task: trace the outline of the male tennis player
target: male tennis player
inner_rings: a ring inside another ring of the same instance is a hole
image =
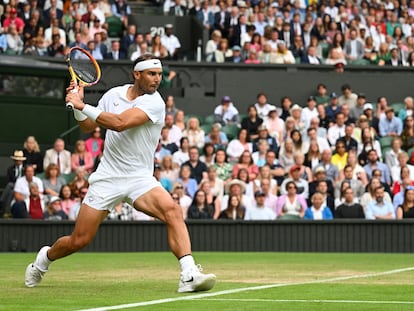
[[[133,72],[134,83],[112,88],[102,96],[97,107],[83,103],[83,87],[76,93],[70,92],[75,86],[73,82],[67,89],[66,102],[71,102],[74,106],[74,115],[82,130],[91,132],[99,125],[107,128],[103,157],[96,171],[89,178],[90,187],[81,207],[72,235],[59,238],[51,247],[47,246],[41,248],[34,262],[28,265],[25,276],[25,283],[28,288],[37,286],[53,261],[78,251],[89,244],[95,236],[100,224],[106,217],[109,211],[122,201],[130,203],[134,208],[159,219],[167,225],[169,246],[181,265],[181,277],[179,283],[178,292],[189,292],[209,290],[215,285],[215,274],[203,274],[196,265],[192,256],[190,238],[182,216],[181,208],[175,203],[169,194],[153,176],[154,154],[164,122],[165,114],[165,104],[157,90],[162,78],[162,63],[151,55],[144,55],[135,60]]]

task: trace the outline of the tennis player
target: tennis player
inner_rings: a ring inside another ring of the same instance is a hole
[[[59,238],[51,247],[45,246],[41,248],[34,262],[28,265],[25,275],[25,283],[28,288],[37,286],[52,262],[76,252],[88,245],[93,239],[101,222],[106,218],[109,211],[122,201],[130,203],[136,209],[161,220],[167,225],[169,247],[180,262],[181,270],[178,292],[189,292],[210,290],[215,284],[216,278],[215,274],[203,274],[192,258],[190,238],[182,216],[181,208],[173,200],[170,195],[153,176],[154,154],[164,122],[165,114],[165,104],[157,90],[162,78],[162,63],[151,55],[144,55],[135,60],[133,71],[134,83],[112,88],[103,95],[97,107],[83,103],[83,87],[76,94],[70,91],[76,86],[73,82],[67,89],[66,102],[71,102],[74,106],[74,116],[83,131],[91,132],[99,125],[107,128],[103,157],[96,171],[89,178],[90,186],[81,206],[74,230],[71,235]]]

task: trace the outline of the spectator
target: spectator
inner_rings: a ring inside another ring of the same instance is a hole
[[[215,148],[213,144],[211,143],[205,143],[203,147],[203,151],[201,157],[200,155],[200,160],[202,161],[209,167],[213,165],[215,160]]]
[[[198,186],[197,180],[196,179],[191,177],[192,175],[191,165],[184,163],[180,168],[179,172],[179,176],[177,180],[184,188],[184,193],[190,197],[192,200],[194,197],[194,195],[197,190]]]
[[[73,198],[71,190],[69,186],[65,184],[65,185],[62,186],[59,192],[59,197],[61,200],[61,205],[62,209],[65,213],[65,214],[69,215],[71,207],[76,204],[77,204],[77,201]]]
[[[258,167],[254,162],[252,155],[249,151],[244,151],[239,158],[238,162],[234,165],[232,172],[232,178],[236,178],[240,169],[243,168],[247,170],[249,175],[249,180],[255,180],[258,175],[259,171]]]
[[[89,183],[87,179],[87,173],[83,167],[78,167],[75,172],[75,176],[69,184],[70,187],[74,197],[79,199],[80,195],[80,191],[82,187],[86,187],[87,188],[89,187]]]
[[[318,192],[316,192],[312,197],[311,201],[312,205],[306,209],[303,219],[314,220],[324,220],[333,219],[333,216],[331,211],[327,206],[323,205],[324,201],[324,198],[322,194]]]
[[[357,29],[354,28],[349,30],[349,37],[347,41],[346,39],[344,50],[345,48],[345,55],[347,62],[351,62],[362,59],[364,55],[364,43],[358,38],[358,34]]]
[[[14,24],[10,24],[7,29],[6,37],[7,45],[6,54],[11,55],[18,55],[22,52],[24,44]],[[51,56],[55,56],[53,55],[48,55]]]
[[[313,172],[317,166],[318,166],[320,161],[321,161],[322,155],[320,151],[321,149],[316,139],[311,139],[309,145],[309,149],[308,151],[305,155],[304,165],[308,166]],[[316,132],[315,129],[311,128],[314,132]]]
[[[378,177],[374,176],[370,181],[370,182],[367,187],[366,191],[360,199],[360,203],[363,207],[365,212],[366,211],[367,205],[371,202],[375,201],[375,190],[376,188],[382,186],[383,188],[383,183],[381,183],[381,181],[380,177]],[[385,192],[384,197],[384,201],[391,202],[392,202],[392,200],[388,192]]]
[[[166,47],[161,43],[161,37],[159,34],[155,34],[153,38],[152,39],[151,44],[148,51],[154,55],[155,56],[161,59],[166,59],[164,58],[168,57],[168,51]]]
[[[404,108],[403,108],[398,112],[398,116],[401,120],[404,123],[407,117],[409,116],[413,116],[414,114],[414,101],[413,97],[409,96],[407,97],[405,97],[404,102]]]
[[[77,141],[76,141],[74,150],[72,154],[71,155],[71,164],[72,172],[75,172],[78,167],[83,167],[86,171],[87,173],[91,173],[93,169],[94,165],[94,162],[92,154],[90,152],[86,151],[86,145],[84,140],[79,140]]]
[[[191,168],[191,173],[190,177],[196,180],[197,184],[198,184],[202,181],[200,180],[207,178],[207,167],[205,163],[199,160],[199,152],[197,147],[194,146],[189,148],[189,160],[183,163],[183,166],[187,165]]]
[[[71,206],[68,217],[70,221],[71,220],[76,220],[80,209],[81,204],[83,200],[87,193],[88,187],[88,185],[84,185],[86,186],[82,186],[79,190],[79,195],[77,199],[77,203]]]
[[[185,115],[184,111],[179,109],[180,110],[177,110],[174,116],[174,125],[178,127],[181,130],[179,131],[184,131],[186,127],[185,119]]]
[[[284,190],[285,194],[283,194],[278,198],[276,210],[277,210],[277,218],[282,219],[302,219],[307,208],[306,200],[301,196],[297,194],[297,187],[294,181],[288,181],[284,186]]]
[[[238,137],[230,141],[226,149],[226,152],[229,158],[229,162],[234,162],[238,160],[243,151],[248,150],[249,152],[253,152],[253,148],[251,143],[249,142],[247,130],[242,128],[239,132]]]
[[[266,196],[264,192],[260,191],[257,191],[254,195],[256,204],[251,208],[246,210],[244,220],[273,220],[277,217],[276,216],[273,210],[266,204],[265,199]]]
[[[192,202],[187,212],[187,219],[213,219],[214,213],[214,207],[213,205],[208,203],[207,201],[207,197],[206,193],[202,190],[198,190],[195,194]]]
[[[258,128],[263,124],[263,120],[258,114],[258,110],[256,106],[257,104],[255,105],[250,105],[248,108],[248,116],[242,119],[241,124],[241,128],[247,130],[248,138],[251,142],[252,141],[258,137]]]
[[[386,185],[391,185],[391,180],[390,171],[387,165],[379,161],[376,150],[370,150],[368,153],[368,163],[363,167],[369,179],[371,179],[373,172],[374,169],[377,169],[381,171],[382,175],[381,182],[388,184]]]
[[[289,173],[289,177],[284,180],[281,186],[281,193],[286,195],[287,191],[285,185],[290,181],[294,182],[296,186],[296,190],[297,194],[301,195],[302,198],[306,200],[308,198],[309,194],[309,185],[307,181],[301,177],[301,166],[295,164],[290,168]]]
[[[264,123],[266,123],[268,119],[269,112],[276,109],[275,105],[271,105],[268,101],[266,94],[262,93],[259,93],[256,98],[255,109],[256,107],[258,118],[262,119]]]
[[[401,135],[402,143],[402,148],[407,151],[413,147],[414,147],[414,116],[407,116],[405,120],[405,125]],[[412,158],[412,154],[409,154],[411,164],[412,162],[413,164]]]
[[[343,104],[347,104],[350,109],[352,109],[356,106],[358,97],[352,90],[351,86],[348,84],[344,84],[341,88],[342,94],[338,99],[338,103],[341,107]]]
[[[224,149],[227,147],[228,143],[228,139],[225,133],[224,134],[221,130],[222,127],[220,123],[216,123],[212,125],[210,132],[206,135],[205,139],[205,143],[211,143],[214,145],[214,149],[216,150],[220,149]]]
[[[134,44],[136,41],[136,25],[132,24],[129,24],[127,28],[126,33],[121,39],[121,51],[126,54],[128,58],[130,57],[129,52],[128,54],[130,46]]]
[[[399,164],[398,157],[398,156],[403,150],[401,149],[402,143],[402,141],[400,137],[394,137],[391,142],[391,149],[385,153],[385,162],[390,169],[391,169]]]
[[[173,197],[178,196],[178,201],[183,213],[183,218],[186,219],[188,214],[188,209],[192,202],[192,198],[184,192],[184,185],[179,181],[177,181],[177,182],[173,184],[173,188],[171,193]]]
[[[232,194],[227,197],[227,201],[228,199],[225,209],[220,213],[219,218],[220,219],[230,219],[234,220],[238,219],[239,220],[243,220],[245,217],[246,212],[246,208],[243,206],[241,201],[240,196],[236,195],[237,194]],[[226,197],[222,199],[224,200],[226,198]]]
[[[221,209],[221,201],[223,194],[223,189],[216,191],[215,186],[211,186],[209,179],[204,179],[206,180],[202,180],[199,186],[199,190],[205,191],[204,192],[206,196],[206,202],[207,204],[212,206],[213,208],[213,217],[211,218],[217,219],[220,213]]]
[[[372,135],[372,133],[369,128],[364,128],[364,129],[361,134],[362,136],[361,138],[362,140],[358,147],[358,161],[361,166],[363,166],[367,163],[368,159],[368,154],[370,150],[374,149],[377,153],[379,159],[383,158],[382,157],[382,153],[380,144],[378,140],[373,140]]]
[[[164,28],[165,32],[163,36],[161,38],[161,42],[167,49],[169,54],[168,59],[171,59],[176,60],[179,58],[179,54],[181,46],[181,44],[179,40],[173,33],[173,25],[171,24],[166,24]]]
[[[344,201],[344,202],[337,207],[335,211],[334,216],[336,218],[357,218],[361,219],[365,218],[365,216],[363,208],[359,203],[355,203],[354,197],[354,193],[352,189],[353,188],[348,188],[343,191]]]
[[[198,118],[194,117],[192,117],[188,119],[186,128],[183,132],[183,135],[189,139],[189,145],[192,146],[196,146],[197,148],[201,148],[204,146],[205,140],[205,132],[200,127]]]
[[[170,95],[166,98],[165,102],[166,108],[166,114],[171,115],[174,119],[175,114],[178,110],[175,105],[174,96]]]
[[[50,199],[46,209],[43,214],[43,219],[46,220],[54,220],[52,221],[60,220],[64,220],[68,219],[68,215],[62,210],[61,204],[61,200],[60,198],[56,196],[52,196]]]
[[[397,158],[398,160],[397,165],[391,167],[391,178],[393,182],[393,183],[402,181],[400,175],[401,177],[401,171],[402,167],[407,167],[409,171],[409,178],[414,181],[414,166],[407,163],[409,158],[407,153],[403,151],[399,152]]]
[[[228,96],[223,96],[222,100],[220,105],[216,106],[215,111],[214,109],[215,120],[216,122],[222,124],[220,125],[238,124],[240,123],[239,118],[239,113],[237,109],[232,102],[230,97]]]
[[[96,163],[100,161],[99,160],[102,155],[104,142],[102,138],[101,137],[101,129],[100,127],[96,127],[92,133],[91,137],[87,138],[85,142],[85,147],[87,152],[91,153],[96,167]]]
[[[339,171],[337,167],[331,163],[331,160],[332,154],[330,149],[326,149],[322,151],[322,158],[320,163],[319,166],[321,166],[325,169],[328,180],[329,178],[334,184],[338,179],[339,175]]]
[[[270,136],[274,138],[277,142],[279,146],[282,143],[283,139],[283,133],[285,126],[285,122],[278,115],[277,109],[275,108],[268,112],[268,116],[267,120],[264,125],[265,125],[268,130]]]
[[[180,140],[180,149],[173,154],[173,163],[179,167],[185,162],[189,160],[189,141],[187,137],[182,137]]]
[[[65,143],[63,139],[59,138],[54,141],[54,147],[46,151],[43,162],[43,167],[47,167],[49,164],[53,163],[57,164],[62,174],[69,174],[71,171],[71,153],[65,149]]]
[[[365,218],[374,220],[379,219],[396,219],[394,207],[391,202],[384,200],[384,186],[377,186],[374,191],[375,197],[375,201],[368,202],[365,213]]]
[[[23,165],[32,165],[35,170],[36,175],[37,174],[43,172],[43,157],[41,153],[40,152],[40,148],[38,143],[35,137],[33,136],[28,136],[25,141],[23,145],[23,155],[26,159],[24,160]]]
[[[402,123],[400,119],[394,115],[394,109],[391,107],[387,107],[385,111],[385,117],[379,119],[379,133],[381,137],[390,136],[400,136],[402,132],[402,127],[403,127]]]
[[[16,8],[12,7],[9,12],[9,16],[2,20],[2,24],[4,28],[5,32],[10,33],[10,26],[14,26],[14,29],[18,35],[22,35],[25,24],[23,20],[17,15],[17,11]]]
[[[398,206],[397,211],[396,219],[414,218],[414,187],[412,186],[407,186],[404,192],[404,199],[402,204]]]
[[[331,146],[335,146],[337,140],[342,137],[345,136],[345,127],[346,129],[345,123],[345,119],[343,112],[338,112],[336,115],[336,120],[335,124],[328,129],[328,139]]]
[[[43,180],[44,193],[48,195],[49,195],[49,197],[55,196],[59,196],[60,190],[66,183],[65,179],[64,178],[60,176],[60,172],[59,168],[57,164],[51,163],[46,167],[45,172],[45,177]]]
[[[338,95],[334,92],[333,91],[330,95],[330,101],[329,105],[326,106],[326,114],[329,119],[334,120],[336,119],[336,115],[341,111],[341,107],[340,107],[338,99]]]
[[[350,118],[354,120],[358,120],[361,115],[363,115],[364,111],[364,106],[366,103],[366,95],[362,93],[360,93],[357,98],[357,102],[355,106],[355,107],[350,110]]]
[[[24,200],[20,201],[16,201],[11,208],[11,214],[13,218],[25,218],[38,219],[42,219],[43,215],[43,212],[45,208],[45,203],[41,195],[38,184],[35,182],[30,182],[28,186],[29,190],[29,195]]]
[[[120,50],[120,41],[118,40],[113,40],[111,43],[111,50],[104,55],[105,60],[106,59],[121,60],[126,59],[126,55],[124,51]]]
[[[321,83],[320,82],[317,86],[317,93],[315,96],[315,100],[317,104],[318,105],[323,104],[321,105],[329,104],[330,98],[330,97],[327,92],[327,88],[325,84]]]
[[[125,29],[128,25],[128,17],[132,14],[131,9],[129,5],[126,1],[127,0],[116,0],[112,3],[111,8],[111,10],[112,14],[120,19]]]
[[[168,114],[166,114],[165,119],[165,128],[166,126],[169,130],[169,139],[168,137],[169,142],[173,142],[177,144],[178,147],[180,145],[180,141],[183,136],[183,134],[181,130],[174,122],[174,118],[172,115]]]

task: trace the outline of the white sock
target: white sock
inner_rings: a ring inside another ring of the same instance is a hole
[[[185,271],[194,267],[195,267],[195,262],[193,256],[189,254],[190,255],[186,255],[180,258],[179,261],[181,266],[181,270],[184,271]]]
[[[35,261],[35,266],[40,270],[43,272],[49,271],[48,270],[49,265],[53,262],[47,257],[47,251],[51,248],[49,247],[46,248],[46,247],[41,249],[38,254]]]

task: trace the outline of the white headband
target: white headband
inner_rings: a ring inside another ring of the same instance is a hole
[[[137,63],[134,68],[134,71],[143,71],[149,69],[155,68],[159,68],[162,69],[161,61],[158,59],[149,59]]]

